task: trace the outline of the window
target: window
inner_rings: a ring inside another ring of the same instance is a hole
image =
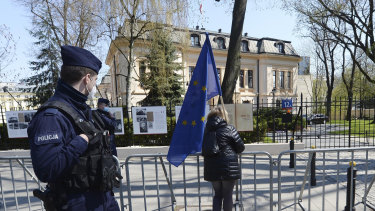
[[[225,41],[224,38],[220,37],[218,37],[217,39],[216,37],[216,42],[218,46],[218,49],[226,49],[225,45]]]
[[[241,42],[241,51],[244,52],[248,52],[249,50],[248,45],[248,41],[244,40]]]
[[[248,78],[247,76],[248,80],[248,88],[253,88],[253,71],[252,70],[248,70]]]
[[[244,70],[240,70],[239,83],[240,88],[244,88]]]
[[[287,72],[287,88],[289,88],[290,90],[291,86],[291,72]]]
[[[189,80],[191,80],[193,72],[195,68],[194,66],[189,66]]]
[[[278,49],[279,53],[285,53],[284,48],[284,43],[277,43],[276,46]]]
[[[199,35],[195,34],[191,34],[191,46],[200,46],[199,37]]]
[[[143,86],[143,80],[145,79],[146,67],[145,63],[142,61],[141,63],[140,61],[139,70],[139,77],[141,86]]]
[[[276,71],[273,71],[273,88],[276,88]]]
[[[282,70],[280,73],[279,71],[280,83],[280,88],[284,88],[284,73]]]

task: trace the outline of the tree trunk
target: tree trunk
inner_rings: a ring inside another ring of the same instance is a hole
[[[247,0],[235,0],[235,2],[233,10],[233,14],[231,30],[230,41],[229,45],[225,72],[223,81],[222,86],[223,97],[224,103],[233,103],[233,95],[236,85],[236,83],[240,69],[240,49],[242,36],[242,32],[244,21],[246,9]]]

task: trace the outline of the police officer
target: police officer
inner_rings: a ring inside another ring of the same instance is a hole
[[[117,156],[117,151],[115,143],[115,134],[114,136],[115,129],[117,125],[116,120],[112,113],[110,112],[109,111],[109,101],[108,99],[100,98],[98,100],[97,106],[97,110],[96,110],[101,118],[105,125],[105,129],[109,130],[110,135],[110,139],[112,152],[113,155]]]
[[[88,210],[103,211],[118,211],[119,207],[113,195],[113,191],[103,188],[91,187],[92,183],[87,183],[87,177],[83,176],[77,180],[73,180],[72,174],[76,171],[83,170],[83,174],[87,173],[85,168],[89,168],[82,158],[91,147],[90,142],[94,140],[93,135],[78,129],[77,126],[67,114],[56,108],[48,108],[43,110],[39,110],[30,123],[28,130],[28,136],[30,144],[32,162],[34,171],[39,179],[43,182],[47,182],[51,187],[53,200],[56,205],[55,210],[75,210],[84,211]],[[101,61],[91,53],[84,49],[72,46],[61,46],[61,53],[63,64],[61,68],[61,76],[58,81],[54,96],[49,99],[49,102],[56,101],[69,107],[78,115],[80,119],[86,122],[93,122],[91,109],[86,103],[88,97],[93,97],[96,91],[96,83],[99,71],[101,67]],[[81,189],[80,182],[88,186]],[[79,163],[81,166],[76,168]]]

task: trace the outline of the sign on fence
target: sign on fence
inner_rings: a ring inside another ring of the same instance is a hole
[[[148,107],[132,107],[133,129],[133,134],[166,134],[167,132],[166,110],[166,106],[152,106]]]
[[[113,114],[115,118],[116,122],[115,133],[115,135],[123,135],[124,133],[124,125],[123,120],[124,122],[123,115],[123,111],[122,107],[109,107],[109,112]]]
[[[225,104],[225,107],[228,113],[229,120],[229,124],[231,124],[235,126],[238,132],[239,131],[253,131],[253,111],[252,104]]]
[[[27,128],[29,124],[29,123],[36,112],[36,110],[29,110],[27,111],[6,111],[7,127],[8,133],[8,137],[11,138],[23,138],[27,137]]]
[[[291,109],[293,107],[293,103],[292,99],[282,99],[282,109]]]
[[[11,138],[27,138],[27,128],[31,120],[37,111],[35,110],[28,110],[26,111],[6,111],[7,127],[8,133],[8,137]],[[116,123],[115,134],[118,135],[124,134],[123,113],[122,108],[120,107],[113,107],[109,108],[109,110],[114,116],[116,120]]]

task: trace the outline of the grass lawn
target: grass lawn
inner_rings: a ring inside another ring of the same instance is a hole
[[[367,137],[375,137],[375,124],[372,124],[370,123],[374,120],[352,120],[351,123],[351,134],[357,136],[362,137],[366,137],[366,131],[367,133]],[[343,120],[333,120],[328,123],[330,124],[339,124],[343,125],[348,128],[338,131],[333,131],[329,133],[331,134],[349,134],[349,128],[348,130],[349,125],[349,121]]]

